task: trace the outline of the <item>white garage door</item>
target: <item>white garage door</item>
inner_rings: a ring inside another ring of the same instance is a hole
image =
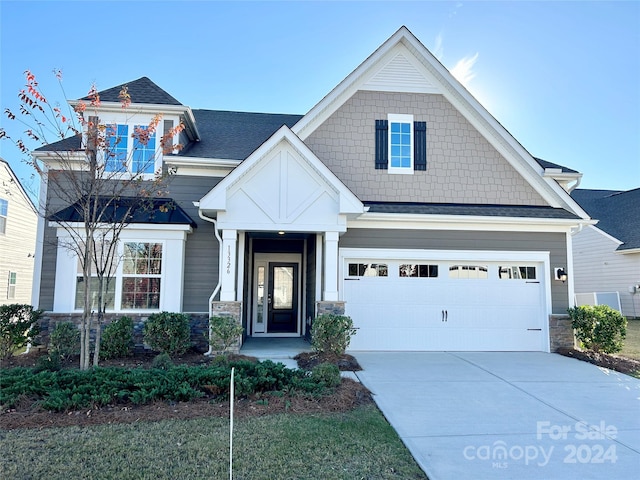
[[[346,314],[352,318],[358,331],[351,341],[350,350],[457,351],[539,351],[547,349],[546,309],[544,281],[544,263],[512,259],[495,261],[426,259],[356,258],[343,257],[343,298],[346,303]]]

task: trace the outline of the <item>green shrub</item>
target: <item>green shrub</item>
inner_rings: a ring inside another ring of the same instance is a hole
[[[337,387],[341,382],[341,375],[338,366],[331,363],[326,362],[315,366],[312,370],[311,375],[312,379],[318,383],[323,384],[327,387],[332,388]]]
[[[58,357],[59,360],[64,361],[68,360],[71,357],[80,353],[80,333],[77,327],[73,323],[67,322],[59,323],[50,334],[48,350],[51,357]]]
[[[579,306],[568,309],[576,337],[584,348],[597,352],[612,353],[618,352],[622,349],[623,341],[626,337],[627,319],[619,312],[606,305],[599,305],[597,306]]]
[[[351,336],[355,335],[356,331],[353,326],[353,322],[351,318],[343,315],[328,314],[324,314],[317,317],[314,321],[311,330],[312,346],[315,351],[322,353],[328,353],[336,355],[343,355],[350,343]]]
[[[106,326],[102,334],[102,338],[100,350],[100,357],[104,359],[119,358],[130,356],[132,352],[133,342],[133,329],[134,331],[133,321],[130,317],[122,316]]]
[[[33,310],[32,305],[14,304],[8,305],[0,305],[0,359],[5,360],[12,356],[15,351],[34,341],[34,337],[39,333],[38,321],[42,314],[42,310]]]
[[[166,353],[172,357],[180,355],[186,352],[191,347],[190,338],[190,331],[189,316],[180,313],[162,312],[150,315],[143,327],[143,334],[144,340],[153,350]]]
[[[212,348],[215,353],[224,354],[238,341],[244,330],[241,324],[238,323],[234,318],[227,316],[215,316],[210,318],[209,323],[209,329],[210,333],[209,342]]]
[[[152,361],[152,368],[163,370],[168,370],[174,366],[174,364],[171,358],[168,353],[164,352],[154,357]]]
[[[0,400],[0,409],[11,408],[27,399],[32,399],[39,406],[47,410],[60,411],[99,407],[121,403],[145,404],[157,401],[186,401],[207,395],[213,396],[214,400],[228,399],[231,368],[235,367],[235,393],[237,398],[256,397],[279,397],[298,394],[315,396],[327,393],[330,388],[328,383],[335,382],[335,372],[329,373],[330,368],[324,367],[314,374],[297,369],[288,369],[282,364],[269,361],[257,362],[243,360],[220,364],[193,366],[169,366],[165,369],[154,369],[110,367],[96,367],[90,370],[64,369],[57,371],[16,368],[2,370]]]

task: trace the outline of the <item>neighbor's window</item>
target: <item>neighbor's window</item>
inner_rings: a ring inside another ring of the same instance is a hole
[[[399,267],[399,277],[414,277],[423,278],[438,277],[438,265],[420,264],[401,264]]]
[[[488,279],[488,266],[468,265],[453,265],[449,267],[449,278],[464,279]]]
[[[122,299],[121,304],[123,309],[158,309],[160,304],[160,291],[162,267],[162,244],[158,243],[128,242],[124,244],[124,252],[122,271]]]
[[[498,270],[500,279],[519,279],[532,280],[536,279],[536,268],[532,266],[508,266],[506,267],[500,266]]]
[[[388,277],[388,265],[379,263],[348,263],[348,276],[357,277]]]
[[[5,234],[6,230],[7,217],[8,209],[8,201],[4,199],[0,199],[0,234]]]
[[[9,272],[8,282],[7,299],[15,299],[16,293],[17,277],[17,273],[15,272]]]
[[[402,115],[388,114],[389,130],[389,173],[413,173],[413,147],[412,143],[413,133],[413,115]]]

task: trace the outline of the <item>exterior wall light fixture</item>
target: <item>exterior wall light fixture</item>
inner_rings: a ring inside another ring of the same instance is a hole
[[[567,273],[565,268],[559,267],[561,268],[555,268],[555,279],[558,280],[562,281],[563,283],[566,282],[567,278],[568,278]]]

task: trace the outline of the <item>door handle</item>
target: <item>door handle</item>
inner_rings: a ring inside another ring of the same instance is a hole
[[[448,310],[445,310],[445,322],[448,322]]]
[[[268,305],[271,305],[272,301],[271,293],[270,295],[269,293],[267,300]]]
[[[441,313],[442,314],[441,321],[444,322],[444,310],[442,310]]]

